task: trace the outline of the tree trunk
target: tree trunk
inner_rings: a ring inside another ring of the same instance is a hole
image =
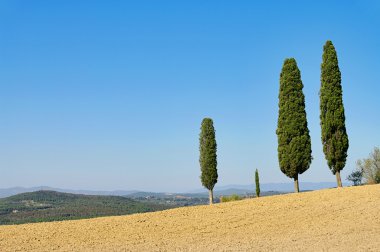
[[[209,190],[209,204],[212,205],[213,203],[213,190]]]
[[[298,177],[298,173],[294,179],[294,184],[295,192],[298,193],[299,193],[299,186]]]
[[[340,187],[342,187],[342,183],[340,173],[340,171],[337,171],[335,175],[336,175],[337,182],[337,186]]]

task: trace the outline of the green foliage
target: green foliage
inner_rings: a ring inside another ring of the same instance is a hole
[[[320,119],[323,149],[328,165],[333,174],[342,170],[345,166],[349,144],[348,136],[347,136],[345,124],[345,116],[342,96],[341,73],[338,64],[337,54],[334,46],[331,41],[327,41],[324,46],[323,55],[323,60],[321,66],[321,77],[320,100]]]
[[[256,168],[255,174],[255,178],[256,192],[256,196],[259,197],[260,197],[260,188],[259,175],[258,171]]]
[[[300,73],[295,58],[285,59],[280,77],[279,104],[278,127],[276,131],[278,138],[278,155],[280,170],[286,175],[291,178],[297,179],[299,174],[301,174],[307,170],[311,164],[312,158],[311,141],[308,128],[305,107],[305,99],[302,91],[303,87]]]
[[[217,150],[217,146],[215,136],[215,132],[212,119],[208,118],[204,118],[201,125],[201,131],[199,139],[200,143],[200,159],[199,159],[201,170],[201,181],[203,186],[212,191],[214,187],[217,182],[218,177],[217,170],[217,156],[216,152]]]
[[[222,196],[220,199],[221,202],[227,202],[240,200],[244,199],[242,197],[236,194],[233,194],[229,196]]]
[[[168,206],[150,203],[143,203],[128,198],[117,196],[102,196],[82,195],[63,193],[51,191],[36,191],[38,192],[25,193],[2,199],[0,199],[0,224],[18,224],[32,222],[40,222],[64,220],[96,217],[100,216],[123,215],[135,213],[148,212],[167,209]]]
[[[347,180],[351,181],[352,183],[353,181],[354,186],[357,186],[362,184],[363,171],[361,170],[356,170],[352,172],[347,178]]]
[[[368,158],[366,158],[357,161],[357,169],[361,171],[362,171],[365,182],[369,184],[373,184],[380,183],[380,149],[376,146],[373,151],[370,154]]]

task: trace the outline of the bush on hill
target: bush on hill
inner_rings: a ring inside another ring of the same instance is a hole
[[[225,202],[234,201],[240,200],[244,199],[240,196],[236,194],[233,194],[229,196],[221,196],[220,202],[221,200],[221,202]]]

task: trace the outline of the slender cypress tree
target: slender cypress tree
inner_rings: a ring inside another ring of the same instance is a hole
[[[310,166],[312,159],[311,141],[308,128],[305,107],[305,99],[302,91],[303,87],[300,71],[294,58],[285,59],[280,77],[279,104],[278,127],[276,131],[278,138],[278,153],[279,165],[282,172],[287,176],[294,179],[295,188],[295,192],[299,192],[298,175],[306,171]]]
[[[256,196],[259,197],[260,197],[260,188],[259,175],[258,171],[256,168],[255,174],[255,178],[256,192]]]
[[[208,118],[204,118],[201,125],[201,131],[199,139],[200,141],[200,159],[199,159],[201,170],[201,174],[200,178],[203,186],[209,190],[209,198],[210,206],[213,202],[213,189],[216,183],[218,178],[217,169],[217,156],[216,152],[217,150],[217,146],[215,136],[215,132],[212,119]]]
[[[323,49],[323,55],[321,67],[321,78],[320,101],[320,122],[321,126],[323,150],[329,167],[332,173],[336,175],[337,183],[338,187],[342,187],[340,172],[345,166],[349,144],[348,136],[347,136],[345,124],[345,116],[342,96],[341,73],[338,64],[337,54],[334,46],[331,41],[327,41]]]

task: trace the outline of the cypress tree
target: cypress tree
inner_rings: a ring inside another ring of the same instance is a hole
[[[209,190],[209,201],[211,205],[213,202],[213,189],[216,183],[218,178],[217,169],[217,156],[216,152],[217,150],[217,146],[215,136],[215,132],[213,124],[213,120],[209,118],[204,118],[201,125],[201,130],[199,139],[200,141],[200,159],[199,159],[201,170],[201,174],[200,178],[203,186]]]
[[[336,177],[338,187],[342,187],[340,172],[345,166],[349,144],[348,136],[347,136],[345,124],[345,116],[342,96],[341,73],[338,64],[337,54],[334,46],[331,41],[327,41],[323,49],[323,54],[321,68],[320,108],[320,120],[322,136],[321,137],[325,156],[329,168]]]
[[[311,141],[307,124],[304,95],[302,90],[303,88],[300,71],[294,58],[285,59],[280,77],[279,104],[278,127],[276,131],[278,139],[278,153],[279,165],[282,172],[287,176],[294,179],[295,188],[295,192],[299,192],[298,175],[306,171],[310,166],[312,159]]]
[[[256,196],[259,197],[260,197],[260,189],[259,174],[257,168],[255,172],[255,176],[256,192]]]

